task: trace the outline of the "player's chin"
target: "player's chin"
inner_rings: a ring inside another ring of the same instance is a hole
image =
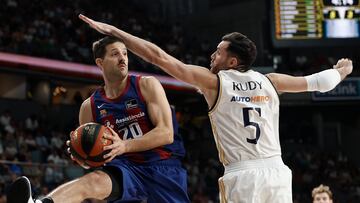
[[[212,61],[210,64],[210,69],[213,69],[214,65],[214,63]]]
[[[217,68],[213,67],[211,67],[210,72],[215,73],[213,74],[217,74],[219,72]]]
[[[118,70],[120,73],[120,74],[125,75],[128,73],[128,67],[126,66],[122,67],[119,67]]]

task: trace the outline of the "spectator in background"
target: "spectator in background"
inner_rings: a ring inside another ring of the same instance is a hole
[[[61,149],[64,144],[64,141],[61,139],[62,135],[60,132],[52,132],[51,139],[51,147],[57,149]]]
[[[1,132],[0,133],[0,154],[1,156],[4,152],[3,140]]]
[[[3,128],[4,128],[9,125],[10,125],[11,117],[9,110],[5,110],[7,111],[4,111],[0,117],[0,123]]]
[[[312,191],[312,193],[313,203],[333,203],[333,196],[331,191],[329,187],[330,186],[327,186],[322,184],[317,187],[315,187]]]
[[[30,131],[33,132],[39,127],[39,123],[36,115],[34,114],[32,114],[32,115],[28,117],[25,121],[25,128]]]
[[[49,153],[51,146],[50,148],[49,142],[46,136],[45,137],[45,132],[40,128],[38,128],[35,137],[35,142],[36,140],[37,147],[41,154],[41,160],[43,160],[44,156]]]
[[[26,133],[25,138],[25,144],[26,144],[28,149],[31,151],[33,151],[37,149],[37,144],[35,138],[34,138],[32,133]]]
[[[3,113],[0,117],[0,127],[3,129],[7,132],[13,134],[15,131],[13,124],[13,122],[11,114],[9,110],[4,111]]]

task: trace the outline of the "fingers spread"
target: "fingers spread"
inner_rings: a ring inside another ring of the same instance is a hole
[[[112,143],[114,144],[108,145],[103,147],[103,150],[110,150],[114,149],[118,147],[118,144],[115,142]]]
[[[112,135],[117,136],[119,135],[110,127],[106,127],[112,132]]]
[[[114,149],[112,150],[108,153],[103,156],[105,160],[106,159],[110,157],[115,156],[116,156],[116,150]]]

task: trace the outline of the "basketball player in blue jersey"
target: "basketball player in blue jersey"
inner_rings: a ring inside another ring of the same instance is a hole
[[[96,170],[70,182],[61,185],[41,200],[32,200],[30,182],[26,177],[22,177],[13,183],[8,196],[8,203],[78,203],[90,198],[119,203],[124,202],[175,203],[189,203],[187,192],[186,171],[182,168],[180,160],[185,153],[182,141],[178,134],[177,123],[167,100],[164,90],[158,80],[153,77],[142,77],[128,74],[128,63],[127,48],[120,39],[113,37],[106,37],[93,44],[93,51],[96,64],[102,71],[105,85],[94,92],[88,99],[84,101],[80,109],[79,118],[80,124],[95,122],[108,126],[113,131],[113,135],[105,138],[112,140],[113,144],[106,146],[104,150],[111,150],[105,157],[109,159],[102,169]],[[86,165],[81,165],[86,169]]]
[[[197,87],[203,94],[208,104],[209,114],[215,140],[219,153],[219,157],[225,168],[225,175],[219,179],[220,197],[221,202],[238,203],[292,203],[292,183],[291,170],[282,162],[278,128],[279,116],[279,103],[278,92],[328,91],[332,89],[352,71],[352,62],[348,59],[341,59],[333,68],[311,75],[303,77],[296,77],[284,74],[272,73],[265,75],[250,69],[257,53],[255,44],[245,36],[236,32],[225,35],[215,51],[211,56],[210,70],[203,67],[185,64],[169,55],[154,44],[127,33],[111,25],[95,21],[84,16],[78,16],[93,28],[103,34],[117,37],[123,40],[128,49],[145,60],[154,64],[176,78]]]

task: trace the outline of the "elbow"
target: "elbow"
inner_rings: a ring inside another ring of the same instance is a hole
[[[174,136],[173,129],[169,129],[169,128],[165,130],[164,137],[164,145],[172,144],[174,141]]]

